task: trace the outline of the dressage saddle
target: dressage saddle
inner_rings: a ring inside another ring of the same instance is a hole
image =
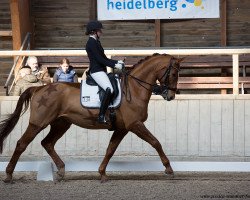
[[[111,102],[112,104],[114,100],[115,100],[119,93],[118,84],[117,79],[119,78],[118,75],[117,75],[113,73],[109,73],[108,76],[108,77],[110,81],[114,91],[111,97]],[[99,89],[98,92],[100,100],[101,101],[102,101],[103,97],[105,93],[105,92],[95,81],[91,76],[88,71],[86,74],[86,84],[90,85],[91,86],[98,86]]]

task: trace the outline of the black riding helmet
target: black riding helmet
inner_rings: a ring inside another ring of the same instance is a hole
[[[88,23],[86,27],[86,30],[85,34],[88,35],[97,31],[103,29],[103,26],[101,22],[97,21],[92,21],[88,22]]]

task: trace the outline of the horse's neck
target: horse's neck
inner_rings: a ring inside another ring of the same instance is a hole
[[[154,71],[159,63],[155,60],[151,60],[151,59],[140,64],[133,69],[130,74],[131,74],[132,77],[130,77],[129,82],[129,86],[131,94],[131,96],[137,96],[137,99],[140,99],[143,100],[147,105],[152,94],[152,85],[156,83],[156,75],[155,71]],[[139,93],[141,95],[138,95],[138,91]]]
[[[141,80],[142,81],[146,82],[150,84],[154,84],[156,81],[156,77],[154,71],[154,70],[158,64],[158,62],[153,62],[150,60],[142,63],[134,69],[131,73],[131,75]]]

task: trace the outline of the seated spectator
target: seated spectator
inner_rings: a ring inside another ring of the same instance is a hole
[[[55,71],[53,78],[53,82],[78,82],[78,77],[75,71],[71,65],[70,67],[70,63],[68,59],[67,58],[63,58],[60,63],[60,67],[56,69],[56,73]]]
[[[51,79],[49,74],[48,71],[47,67],[39,66],[38,62],[37,57],[33,56],[29,56],[27,60],[26,66],[24,67],[30,67],[33,75],[35,75],[37,78],[38,79],[45,85],[49,83],[51,83]]]
[[[23,67],[19,72],[20,78],[17,80],[14,91],[13,96],[19,96],[28,88],[34,86],[40,86],[44,84],[40,81],[40,79],[39,81],[35,75],[31,74],[31,69],[28,67]]]

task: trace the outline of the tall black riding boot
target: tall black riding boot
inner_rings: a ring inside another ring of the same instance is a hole
[[[104,96],[101,103],[99,116],[98,118],[98,122],[101,123],[106,123],[105,116],[105,114],[108,108],[110,101],[111,93],[111,89],[109,88],[107,88],[105,92]]]

